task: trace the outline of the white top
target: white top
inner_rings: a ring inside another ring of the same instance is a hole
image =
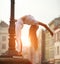
[[[33,25],[37,23],[37,22],[34,18],[34,17],[30,15],[26,15],[25,17],[25,21],[23,21],[24,24]]]

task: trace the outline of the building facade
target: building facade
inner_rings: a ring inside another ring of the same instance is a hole
[[[57,36],[57,34],[60,34],[59,29],[60,29],[60,17],[55,19],[49,24],[49,26],[51,28],[51,30],[53,30],[54,33],[54,35],[52,36],[50,34],[47,30],[45,30],[45,60],[44,60],[46,63],[48,63],[48,64],[59,64],[59,62],[60,60],[59,59],[60,59],[60,57],[58,58],[59,55],[56,55],[58,53],[59,54],[59,51],[58,50],[60,49],[60,46],[58,46],[60,44],[60,41],[56,40],[59,39],[60,40],[60,38],[59,35]],[[58,38],[57,37],[58,37]],[[58,61],[58,62],[57,61]],[[56,63],[57,62],[57,63]]]
[[[39,36],[38,35],[39,39],[38,37],[39,45],[39,49],[38,47],[39,51],[39,60],[40,64],[43,64],[45,57],[45,31],[42,29],[40,29]]]
[[[55,64],[60,64],[60,18],[55,19],[56,21],[56,27],[54,29],[54,56]]]
[[[45,62],[48,63],[54,63],[54,45],[53,38],[48,31],[47,29],[45,32]],[[54,27],[54,24],[50,24],[51,31]]]
[[[54,34],[54,56],[55,64],[60,64],[60,27],[59,27],[55,29]]]
[[[0,24],[0,55],[4,53],[8,50],[8,24],[7,24],[3,21],[1,21]]]

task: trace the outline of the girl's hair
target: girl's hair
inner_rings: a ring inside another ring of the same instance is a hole
[[[38,47],[38,39],[36,33],[36,32],[38,28],[38,26],[36,25],[31,25],[30,29],[29,30],[29,37],[31,44],[32,48],[33,46],[36,51]]]

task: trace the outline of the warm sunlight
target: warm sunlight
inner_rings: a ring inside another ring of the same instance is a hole
[[[28,36],[29,30],[29,26],[28,25],[24,25],[23,29],[22,30],[22,36],[21,34],[22,42],[23,46],[28,46],[29,48],[30,44]]]

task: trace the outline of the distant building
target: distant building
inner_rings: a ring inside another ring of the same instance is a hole
[[[48,30],[45,30],[45,58],[44,62],[49,63],[54,63],[54,45],[53,38]],[[50,30],[54,30],[54,23],[53,22],[49,24],[49,27],[52,29]]]
[[[60,17],[55,19],[56,23],[56,26],[54,30],[54,56],[55,64],[60,64]]]
[[[8,50],[8,24],[7,24],[3,21],[1,21],[0,24],[0,55],[4,53]]]
[[[38,40],[39,40],[39,53],[40,51],[39,55],[40,59],[39,58],[40,64],[42,64],[45,58],[44,54],[45,56],[45,31],[42,29],[40,29],[40,32]]]
[[[60,17],[55,19],[49,24],[49,28],[50,26],[51,30],[55,31],[54,32],[53,38],[48,31],[49,30],[45,30],[45,60],[44,61],[49,64],[60,64],[60,59],[59,61],[60,57],[59,58],[60,54],[60,50],[59,52],[60,48],[60,35],[59,37],[60,33]]]

